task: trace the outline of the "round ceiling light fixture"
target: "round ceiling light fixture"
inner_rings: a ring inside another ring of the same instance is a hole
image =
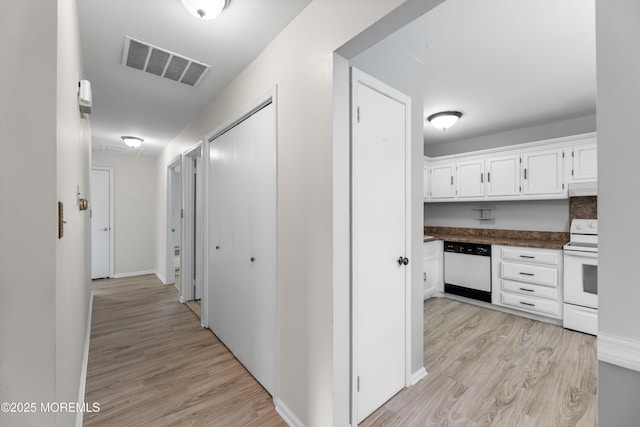
[[[443,131],[444,131],[452,126],[459,120],[462,115],[462,113],[458,111],[443,111],[445,112],[440,112],[430,115],[427,119],[434,127]]]
[[[122,136],[121,138],[125,144],[126,145],[131,148],[139,148],[144,140],[142,138],[131,136]]]
[[[181,0],[182,4],[187,10],[192,15],[203,20],[209,20],[217,18],[228,4],[228,0]]]

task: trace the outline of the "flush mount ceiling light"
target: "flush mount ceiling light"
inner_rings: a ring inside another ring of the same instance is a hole
[[[122,136],[121,138],[128,147],[135,148],[139,148],[144,140],[142,138],[131,136]]]
[[[217,18],[227,5],[229,0],[181,0],[184,7],[188,10],[190,14],[203,20],[209,20]]]
[[[454,125],[459,119],[462,115],[462,113],[457,111],[447,111],[443,112],[440,112],[430,115],[427,119],[433,126],[440,130],[444,131]]]

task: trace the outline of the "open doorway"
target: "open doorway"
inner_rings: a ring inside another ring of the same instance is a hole
[[[204,218],[203,190],[204,186],[204,174],[202,158],[202,143],[198,143],[183,153],[182,169],[183,216],[182,220],[183,228],[181,248],[181,274],[180,301],[184,303],[194,302],[189,306],[201,315],[201,300],[203,296],[203,266],[204,258],[203,254]]]
[[[169,164],[167,171],[167,250],[166,254],[167,258],[166,284],[173,284],[180,293],[181,271],[181,260],[182,220],[183,211],[182,206],[182,191],[181,186],[182,178],[181,155]]]

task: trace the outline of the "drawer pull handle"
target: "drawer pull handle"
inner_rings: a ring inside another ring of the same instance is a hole
[[[519,256],[522,258],[531,259],[535,259],[535,256],[521,255]]]
[[[532,273],[521,272],[518,274],[522,275],[529,276],[534,276],[534,274]]]
[[[520,301],[520,304],[529,306],[534,307],[535,307],[535,304],[524,302]]]
[[[522,288],[519,288],[521,291],[534,292],[536,291],[532,289]]]

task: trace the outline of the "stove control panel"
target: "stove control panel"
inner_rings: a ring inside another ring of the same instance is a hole
[[[575,219],[571,221],[571,225],[570,234],[581,234],[598,235],[598,223],[597,219]]]

